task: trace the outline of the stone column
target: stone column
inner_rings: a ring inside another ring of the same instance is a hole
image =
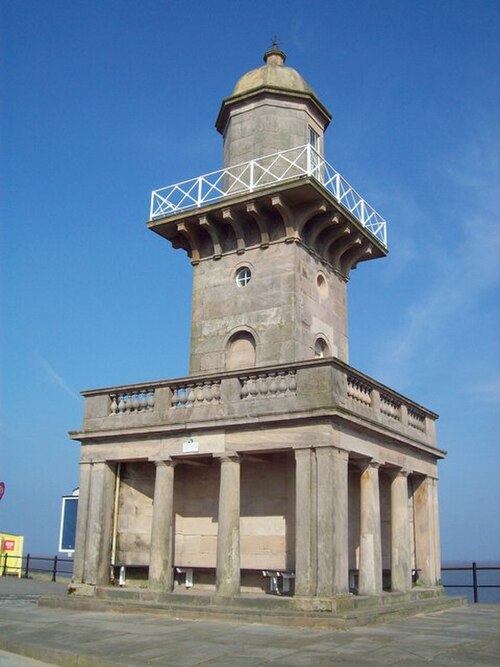
[[[217,554],[216,559],[216,595],[227,597],[238,595],[240,590],[240,460],[236,453],[228,453],[220,457],[220,480],[218,514]]]
[[[112,531],[115,482],[115,465],[104,461],[91,463],[90,491],[87,514],[87,535],[85,553],[85,559],[83,571],[83,581],[88,584],[101,585],[109,583]]]
[[[315,469],[316,463],[314,451],[310,448],[295,449],[296,473],[296,518],[295,541],[295,596],[314,596],[316,592],[316,573],[317,563],[316,540],[316,480]]]
[[[72,581],[76,583],[84,583],[85,555],[87,540],[87,534],[88,512],[90,496],[90,484],[92,469],[92,463],[81,462],[79,467],[80,471],[79,480],[79,488],[76,532],[73,574]]]
[[[359,595],[379,595],[382,591],[381,529],[379,483],[379,462],[371,461],[362,467],[360,482],[360,539],[359,578],[358,591]]]
[[[317,514],[318,518],[317,549],[317,595],[321,597],[348,593],[349,589],[348,574],[348,521],[347,508],[348,496],[347,472],[348,452],[329,446],[316,448],[317,478]]]
[[[439,504],[438,497],[438,478],[432,479],[433,493],[433,505],[434,527],[434,550],[435,556],[434,560],[435,576],[435,581],[436,585],[441,585],[441,563],[440,540]]]
[[[423,477],[415,479],[414,496],[415,544],[416,556],[416,565],[418,572],[418,581],[421,585],[428,586],[434,586],[436,581],[435,562],[435,543],[434,536],[435,532],[433,504],[432,479],[428,477]]]
[[[405,592],[411,590],[412,585],[411,568],[410,531],[408,492],[408,470],[401,469],[392,473],[391,490],[391,590]]]
[[[174,553],[173,518],[174,476],[175,462],[169,459],[155,461],[156,467],[151,536],[149,574],[149,587],[154,590],[171,592],[173,585],[173,557]]]

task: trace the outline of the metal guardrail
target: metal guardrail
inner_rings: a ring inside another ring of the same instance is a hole
[[[63,558],[56,555],[52,557],[48,557],[33,556],[29,554],[25,556],[12,556],[5,553],[0,564],[1,576],[7,576],[7,569],[12,570],[11,560],[19,560],[18,574],[25,578],[29,578],[31,572],[51,574],[51,581],[56,582],[58,575],[64,575],[68,576],[73,573],[66,569],[60,569],[61,564],[66,563],[73,563],[73,559]],[[457,588],[473,589],[473,599],[474,603],[479,603],[479,588],[500,588],[500,584],[482,584],[478,583],[478,572],[485,571],[496,571],[500,572],[500,566],[478,566],[476,561],[470,566],[441,567],[441,572],[451,572],[455,571],[468,572],[472,573],[472,584],[454,584],[456,583],[443,584],[444,588]],[[49,563],[49,567],[36,567],[37,562]],[[416,580],[415,571],[412,578]],[[353,570],[351,574],[355,574]]]
[[[477,562],[473,562],[471,567],[442,567],[441,572],[452,571],[461,571],[472,572],[472,584],[448,584],[442,585],[446,588],[473,588],[473,595],[474,603],[478,603],[479,599],[478,588],[500,588],[500,584],[478,584],[478,571],[500,571],[500,567],[490,566],[477,566]]]
[[[221,200],[225,197],[246,192],[252,192],[276,183],[285,182],[303,176],[309,176],[314,178],[333,195],[337,202],[353,215],[377,240],[387,247],[387,225],[385,219],[372,208],[346,180],[311,145],[309,144],[265,156],[152,191],[150,214],[150,220],[164,217]]]
[[[31,572],[43,573],[51,575],[51,581],[55,582],[58,575],[64,575],[68,576],[72,574],[72,570],[61,569],[61,564],[66,563],[73,563],[73,559],[63,558],[56,555],[52,557],[47,557],[33,556],[28,553],[26,556],[13,556],[5,553],[3,557],[3,562],[0,563],[1,573],[2,576],[6,576],[9,570],[11,574],[13,569],[17,569],[17,575],[25,578],[29,578]],[[48,564],[48,567],[37,567],[36,562],[43,562]],[[20,561],[17,566],[12,564],[12,560]]]

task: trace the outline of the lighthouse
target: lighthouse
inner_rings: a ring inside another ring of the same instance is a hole
[[[445,454],[436,444],[435,413],[349,365],[347,309],[348,284],[353,268],[387,255],[387,222],[326,159],[323,138],[333,117],[312,88],[296,70],[288,66],[285,53],[275,44],[264,55],[264,64],[244,74],[220,106],[215,125],[223,140],[223,164],[212,172],[153,190],[148,227],[187,257],[193,272],[192,317],[189,376],[86,391],[83,427],[70,436],[81,443],[80,491],[73,586],[77,592],[103,595],[115,576],[125,571],[129,596],[135,587],[148,586],[152,595],[170,595],[186,586],[221,598],[237,599],[247,593],[288,596],[291,610],[332,612],[354,607],[368,597],[384,605],[384,595],[399,595],[402,601],[441,597],[437,465]]]

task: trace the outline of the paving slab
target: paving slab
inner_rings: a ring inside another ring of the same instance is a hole
[[[273,626],[254,623],[189,620],[143,614],[121,614],[116,612],[74,611],[36,606],[36,594],[29,594],[22,585],[13,592],[11,585],[2,588],[0,580],[0,650],[0,667],[32,667],[49,664],[71,667],[155,666],[170,667],[278,667],[368,666],[411,667],[430,663],[439,667],[473,667],[500,664],[500,605],[470,605],[370,626],[338,630]],[[41,586],[38,595],[47,594]],[[32,662],[36,657],[44,663]]]

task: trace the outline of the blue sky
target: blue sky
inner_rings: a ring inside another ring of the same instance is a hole
[[[2,5],[2,159],[0,477],[7,485],[0,507],[0,530],[23,534],[28,551],[56,553],[61,497],[78,485],[78,446],[66,434],[81,425],[83,389],[179,376],[187,373],[190,318],[191,267],[185,255],[146,229],[151,189],[217,169],[222,165],[222,142],[213,126],[220,104],[242,74],[258,65],[274,34],[289,57],[287,63],[299,70],[334,116],[326,137],[326,157],[389,222],[389,258],[360,265],[352,274],[349,289],[350,364],[439,413],[439,445],[450,453],[439,469],[443,558],[448,559],[500,559],[500,464],[498,435],[500,390],[499,327],[498,120],[499,4],[484,0],[313,2],[206,2],[14,0]]]

